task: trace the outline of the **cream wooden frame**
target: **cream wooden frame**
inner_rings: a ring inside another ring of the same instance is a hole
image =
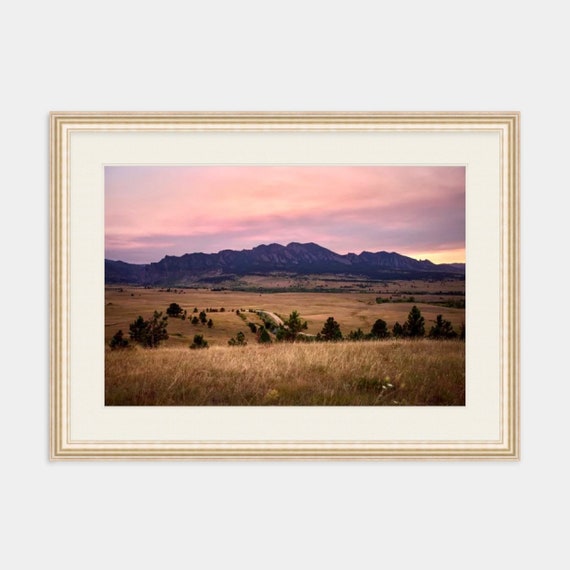
[[[411,113],[116,113],[52,112],[50,118],[50,315],[50,455],[52,460],[109,459],[374,459],[519,459],[519,364],[520,324],[519,309],[519,173],[520,117],[518,112]],[[500,440],[492,442],[430,441],[415,442],[325,441],[295,441],[281,442],[253,441],[100,442],[78,443],[69,439],[70,424],[69,387],[70,378],[69,309],[70,260],[69,251],[70,229],[70,197],[69,167],[70,133],[83,130],[105,132],[119,131],[194,130],[260,131],[309,131],[313,130],[358,131],[460,130],[465,131],[484,129],[498,132],[501,140],[501,238],[499,242],[501,286],[501,387],[503,408]]]

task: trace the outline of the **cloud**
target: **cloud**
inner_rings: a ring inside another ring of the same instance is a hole
[[[176,255],[194,251],[214,252],[223,249],[246,249],[262,243],[300,241],[313,241],[340,253],[384,250],[406,252],[454,250],[455,254],[465,248],[465,169],[461,167],[377,167],[363,166],[225,167],[106,167],[106,257],[141,262],[155,261],[167,254]]]

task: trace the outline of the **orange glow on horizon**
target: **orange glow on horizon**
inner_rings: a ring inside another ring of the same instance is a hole
[[[424,260],[426,259],[436,264],[465,263],[466,257],[465,248],[461,249],[456,249],[439,251],[417,252],[408,253],[398,252],[402,254],[417,260]]]

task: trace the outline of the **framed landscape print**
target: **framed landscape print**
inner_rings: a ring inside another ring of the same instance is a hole
[[[51,459],[518,459],[519,446],[519,113],[53,113],[51,120]]]

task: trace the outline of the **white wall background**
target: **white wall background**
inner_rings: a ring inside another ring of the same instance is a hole
[[[566,459],[569,389],[565,274],[568,218],[568,34],[564,3],[546,0],[540,3],[498,2],[295,2],[127,2],[100,0],[93,3],[50,1],[3,4],[0,39],[2,120],[1,145],[1,294],[5,303],[0,336],[2,376],[0,521],[3,525],[0,564],[6,568],[312,568],[433,568],[566,567],[570,476]],[[522,461],[515,463],[48,463],[48,112],[54,110],[522,110],[523,329]]]

